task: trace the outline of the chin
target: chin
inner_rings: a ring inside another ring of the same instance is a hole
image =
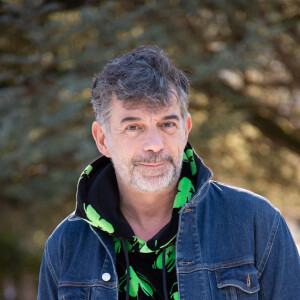
[[[132,186],[136,189],[142,192],[147,193],[155,193],[160,192],[166,190],[172,186],[176,180],[172,175],[172,177],[164,175],[165,176],[156,176],[144,178],[143,179],[139,178],[138,178],[132,182]]]

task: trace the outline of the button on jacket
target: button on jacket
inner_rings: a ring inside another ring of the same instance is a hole
[[[300,300],[300,258],[296,247],[285,221],[279,211],[264,198],[251,192],[222,184],[211,180],[212,173],[197,156],[198,176],[196,190],[190,202],[185,205],[180,213],[178,231],[176,241],[176,265],[179,295],[181,300],[200,299],[237,299]],[[97,230],[72,213],[55,230],[49,238],[46,244],[40,272],[38,300],[59,299],[66,300],[73,299],[118,299],[118,277],[115,265],[115,255],[112,237],[105,233]]]

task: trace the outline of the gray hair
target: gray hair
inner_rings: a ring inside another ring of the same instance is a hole
[[[184,120],[188,115],[188,95],[189,85],[188,80],[184,73],[176,68],[167,57],[161,49],[155,46],[142,46],[130,52],[108,62],[101,72],[94,79],[92,91],[92,103],[96,119],[101,126],[105,127],[109,124],[111,101],[113,93],[118,99],[123,101],[128,108],[143,104],[152,109],[156,109],[160,106],[166,106],[170,105],[170,98],[171,94],[175,94],[180,104],[181,116]]]

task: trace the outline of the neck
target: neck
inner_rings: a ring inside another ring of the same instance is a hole
[[[135,236],[145,241],[149,240],[151,238],[162,229],[165,225],[169,223],[172,217],[173,205],[177,189],[177,183],[168,189],[161,192],[153,193],[143,193],[125,185],[118,178],[118,183],[120,195],[120,209],[126,219],[130,225],[134,232]]]

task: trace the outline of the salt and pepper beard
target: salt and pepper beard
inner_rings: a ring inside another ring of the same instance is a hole
[[[113,154],[111,159],[113,163],[115,170],[123,182],[130,185],[137,190],[144,193],[153,193],[162,191],[168,188],[174,184],[179,179],[182,165],[183,150],[182,153],[177,156],[175,162],[172,156],[159,153],[149,152],[143,157],[139,156],[129,161],[122,159],[118,159],[118,156]],[[158,175],[155,169],[152,175],[149,169],[148,176],[140,173],[143,173],[139,169],[141,168],[140,163],[147,164],[154,164],[161,163],[164,162],[165,164]]]

